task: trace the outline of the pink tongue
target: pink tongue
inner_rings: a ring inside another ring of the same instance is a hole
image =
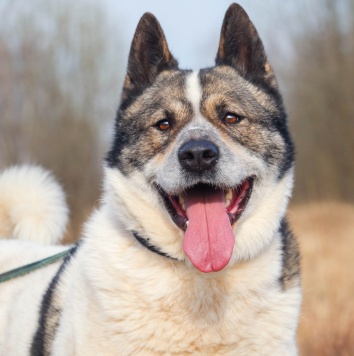
[[[203,187],[191,190],[185,198],[186,212],[189,222],[185,235],[183,245],[184,250],[190,260],[197,269],[203,272],[207,272],[218,271],[224,268],[230,260],[233,251],[235,240],[229,218],[226,211],[225,196],[224,191]]]

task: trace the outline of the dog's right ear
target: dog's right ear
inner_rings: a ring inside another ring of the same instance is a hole
[[[158,21],[152,13],[145,13],[141,18],[136,29],[130,50],[128,62],[128,67],[123,89],[122,102],[130,96],[140,92],[152,83],[161,71],[178,68],[178,63],[170,52],[162,29]]]

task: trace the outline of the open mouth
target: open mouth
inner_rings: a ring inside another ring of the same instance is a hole
[[[177,196],[172,196],[162,193],[166,207],[171,217],[178,227],[185,231],[183,246],[185,252],[194,266],[203,272],[210,272],[220,270],[226,266],[231,258],[235,241],[232,229],[232,225],[239,219],[245,209],[251,195],[254,178],[249,177],[237,186],[227,189],[216,188],[210,185],[201,183],[187,189],[181,194]]]
[[[186,230],[189,222],[186,210],[186,197],[191,193],[198,191],[207,196],[209,192],[218,190],[218,189],[207,184],[198,184],[186,190],[180,195],[169,196],[163,192],[162,193],[165,205],[172,219],[179,228]],[[254,177],[249,177],[236,187],[221,191],[223,191],[225,198],[225,202],[226,212],[232,225],[239,219],[247,204],[252,192]]]

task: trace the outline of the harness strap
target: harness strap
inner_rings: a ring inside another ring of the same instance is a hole
[[[77,246],[74,246],[67,250],[66,250],[54,255],[35,262],[22,266],[4,273],[0,274],[0,283],[2,283],[10,280],[30,273],[36,270],[51,264],[57,261],[71,253],[71,251]]]

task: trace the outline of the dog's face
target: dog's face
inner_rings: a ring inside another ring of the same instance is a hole
[[[169,51],[162,29],[153,15],[145,14],[140,21],[133,40],[121,102],[117,117],[114,145],[107,158],[107,192],[111,195],[121,221],[127,229],[135,230],[155,248],[174,258],[190,262],[202,272],[218,271],[238,260],[248,259],[257,255],[270,243],[284,215],[292,184],[293,148],[287,128],[285,114],[275,78],[256,30],[240,5],[232,4],[225,15],[215,67],[203,69],[198,72],[178,69],[177,62]]]

